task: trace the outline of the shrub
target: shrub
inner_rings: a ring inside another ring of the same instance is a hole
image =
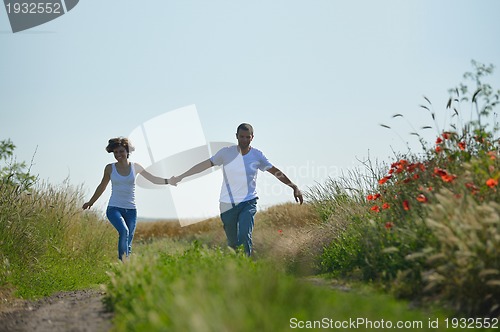
[[[0,292],[11,294],[13,288],[17,296],[32,298],[51,294],[56,291],[71,290],[104,282],[106,278],[105,270],[110,261],[115,257],[116,237],[114,229],[103,221],[103,217],[91,212],[83,212],[81,208],[82,200],[79,188],[72,187],[68,181],[59,186],[30,181],[36,178],[27,172],[16,172],[20,166],[11,169],[7,166],[2,169],[3,175],[8,174],[0,180]]]
[[[473,62],[475,73],[466,73],[465,79],[473,78],[478,87],[471,96],[466,85],[462,84],[453,91],[444,114],[450,116],[446,129],[440,129],[430,101],[421,107],[429,113],[435,124],[421,129],[435,128],[438,135],[429,145],[418,132],[412,133],[419,137],[424,152],[418,154],[410,153],[397,155],[396,159],[366,192],[366,212],[355,214],[352,218],[360,221],[359,225],[350,225],[342,235],[334,237],[323,253],[323,264],[329,272],[337,270],[344,274],[360,269],[364,279],[379,281],[383,286],[399,295],[415,298],[424,296],[422,289],[426,290],[426,299],[436,298],[453,302],[456,309],[463,313],[498,315],[498,303],[491,299],[496,296],[498,259],[491,257],[491,262],[486,264],[481,260],[469,259],[480,255],[486,243],[498,250],[498,243],[487,241],[486,235],[495,239],[499,237],[499,228],[491,225],[491,220],[498,220],[498,211],[494,202],[500,201],[498,186],[500,175],[498,156],[499,145],[498,132],[499,126],[493,110],[500,100],[500,90],[496,92],[488,85],[482,82],[484,76],[491,73],[493,68]],[[461,263],[449,263],[436,266],[436,256]],[[451,245],[444,229],[464,235],[454,237]],[[467,290],[462,292],[452,291],[460,284],[467,285]],[[470,114],[464,114],[461,108],[465,104],[471,104]],[[467,259],[458,260],[457,256],[464,255],[464,246],[469,249]],[[446,268],[449,272],[444,277],[439,270]],[[370,174],[381,174],[376,170],[368,169]],[[325,212],[324,206],[332,206],[324,202],[320,210]],[[483,282],[489,283],[489,287],[484,287]],[[472,227],[474,231],[464,232]],[[401,113],[394,118],[402,118]],[[459,277],[451,275],[458,272]]]

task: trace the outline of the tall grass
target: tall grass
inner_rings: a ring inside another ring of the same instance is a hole
[[[130,264],[118,266],[112,275],[108,290],[109,300],[115,311],[114,331],[285,331],[302,326],[315,324],[316,329],[323,327],[334,328],[332,322],[347,322],[358,319],[374,322],[389,321],[394,324],[398,321],[423,323],[417,329],[428,330],[429,314],[410,310],[387,296],[353,291],[349,294],[322,287],[318,287],[284,273],[282,266],[263,260],[253,260],[243,255],[226,250],[205,248],[196,243],[182,253],[171,254],[165,249],[161,251],[145,251],[131,259]],[[364,323],[356,326],[357,331],[374,330]],[[441,315],[432,315],[433,318],[443,319]]]
[[[81,211],[81,200],[80,188],[74,188],[66,182],[59,186],[40,183],[29,189],[15,184],[4,182],[0,186],[0,288],[5,292],[9,290],[14,291],[17,296],[25,298],[32,298],[49,295],[57,291],[89,287],[106,281],[105,271],[114,257],[116,238],[115,232],[98,214]]]
[[[438,246],[426,252],[427,263],[429,267],[424,276],[426,283],[426,293],[436,296],[452,304],[456,310],[471,315],[482,313],[487,313],[494,316],[500,316],[500,259],[498,252],[500,245],[500,206],[498,202],[491,201],[479,204],[469,196],[457,198],[448,191],[444,190],[436,195],[439,203],[429,206],[430,210],[427,225],[438,240]]]
[[[255,226],[253,234],[254,249],[253,254],[256,259],[264,259],[271,260],[281,265],[285,265],[288,272],[303,275],[307,275],[318,271],[318,257],[326,240],[327,234],[321,227],[321,220],[318,213],[311,204],[284,203],[273,206],[257,213],[255,219]],[[194,224],[182,228],[177,222],[165,221],[138,223],[134,239],[146,243],[154,243],[155,240],[167,237],[171,239],[191,242],[196,240],[210,247],[225,247],[226,239],[220,218],[216,217]]]

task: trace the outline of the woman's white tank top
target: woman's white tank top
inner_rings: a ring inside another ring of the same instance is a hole
[[[135,172],[134,163],[130,163],[130,171],[127,176],[123,176],[119,174],[116,168],[115,163],[112,163],[112,170],[110,178],[112,185],[112,189],[111,196],[109,201],[108,206],[110,206],[128,209],[136,209],[135,196],[136,173]]]

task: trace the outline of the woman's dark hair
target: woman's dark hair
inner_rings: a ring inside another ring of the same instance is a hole
[[[127,158],[130,153],[131,152],[135,150],[128,138],[122,137],[116,137],[118,138],[113,138],[109,139],[108,144],[105,149],[108,153],[112,153],[117,147],[121,146],[125,148],[127,152]]]

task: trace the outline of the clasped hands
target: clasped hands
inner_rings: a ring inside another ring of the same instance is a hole
[[[177,184],[183,179],[175,176],[172,176],[172,177],[168,179],[168,184],[173,186],[177,186]]]

